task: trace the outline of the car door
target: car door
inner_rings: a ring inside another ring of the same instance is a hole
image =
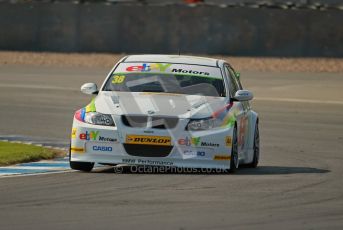
[[[248,119],[247,114],[249,107],[249,103],[245,102],[233,101],[234,105],[233,105],[232,109],[236,117],[237,125],[238,150],[240,159],[241,158],[241,156],[242,158],[246,148],[246,144],[248,132]],[[237,91],[242,89],[242,87],[236,76],[235,72],[229,65],[225,65],[225,72],[228,78],[229,82],[229,92],[231,100],[233,99],[235,94]]]

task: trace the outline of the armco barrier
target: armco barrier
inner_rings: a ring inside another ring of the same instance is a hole
[[[51,51],[72,52],[105,52],[128,53],[177,53],[179,49],[183,53],[198,53],[261,56],[322,56],[343,57],[343,11],[337,10],[320,11],[316,10],[295,10],[239,8],[223,8],[215,6],[201,6],[191,7],[184,5],[154,6],[144,5],[124,5],[53,3],[24,3],[18,4],[0,3],[0,50],[9,50]]]

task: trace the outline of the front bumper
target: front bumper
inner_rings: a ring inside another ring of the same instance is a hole
[[[220,128],[204,131],[189,132],[183,129],[189,121],[180,119],[180,127],[171,130],[165,129],[152,129],[124,127],[120,125],[116,127],[98,126],[84,123],[74,119],[71,140],[71,161],[91,162],[111,164],[145,165],[199,168],[211,168],[228,169],[230,164],[231,148],[231,140],[233,128]]]

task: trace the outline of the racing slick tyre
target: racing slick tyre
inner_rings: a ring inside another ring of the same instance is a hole
[[[228,171],[229,173],[233,173],[237,170],[239,165],[238,150],[237,132],[237,129],[236,124],[233,131],[232,142],[231,156],[230,165],[230,169]]]
[[[90,162],[82,162],[70,161],[70,166],[72,169],[86,172],[90,172],[93,168],[94,167],[94,163]]]
[[[69,160],[70,168],[76,170],[87,172],[89,172],[93,169],[94,165],[94,163],[90,162],[83,162],[71,161],[71,146],[70,144],[69,151]]]
[[[259,162],[260,150],[260,141],[259,132],[258,123],[256,123],[254,137],[254,146],[253,144],[254,154],[252,163],[248,164],[247,163],[247,167],[254,168],[256,168]]]

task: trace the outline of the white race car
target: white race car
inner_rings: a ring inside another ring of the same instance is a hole
[[[242,88],[238,75],[229,64],[223,60],[189,56],[165,55],[131,55],[123,58],[117,63],[108,75],[100,89],[93,83],[86,83],[81,87],[81,91],[87,94],[96,95],[87,106],[77,111],[74,116],[71,138],[70,157],[70,165],[72,169],[84,171],[91,171],[95,163],[111,165],[134,165],[165,166],[179,168],[199,168],[227,170],[232,173],[242,164],[251,167],[256,167],[259,160],[259,140],[258,117],[257,113],[251,110],[249,102],[253,97],[252,93]]]

